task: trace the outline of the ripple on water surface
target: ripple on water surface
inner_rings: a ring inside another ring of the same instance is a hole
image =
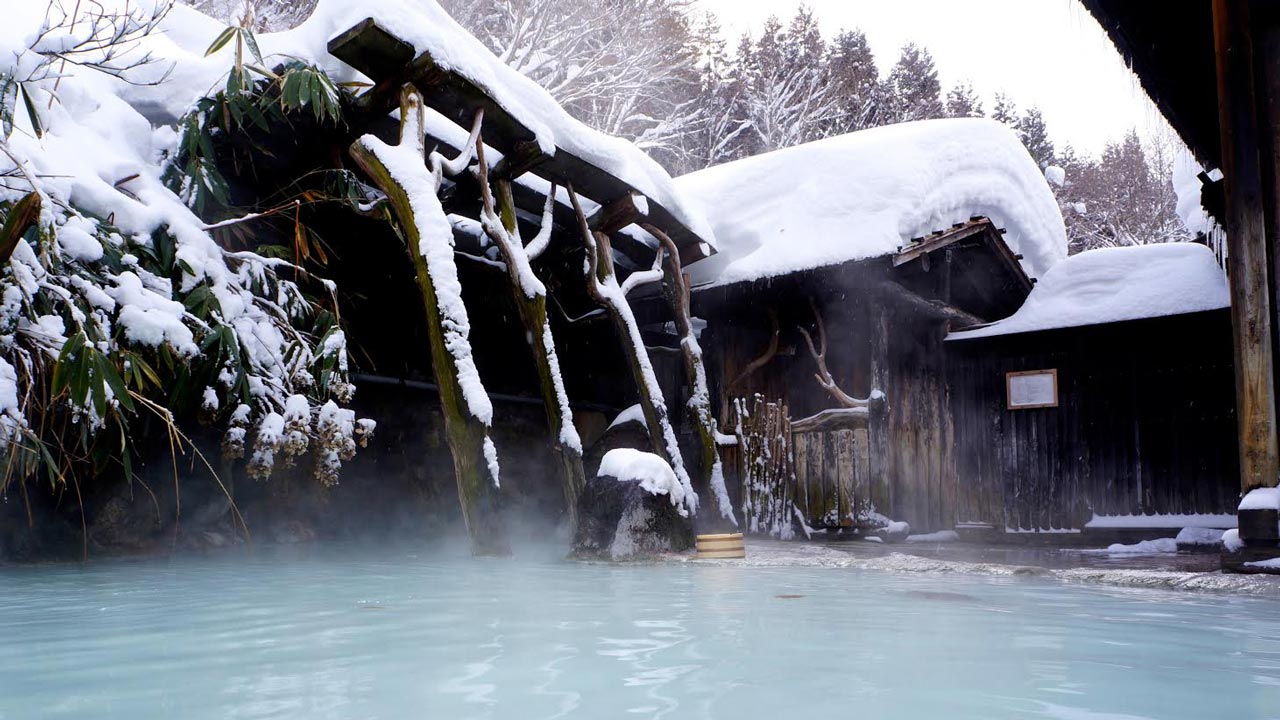
[[[0,570],[0,720],[59,718],[336,718],[779,718],[823,714],[894,718],[1058,718],[1066,720],[1280,718],[1280,602],[1223,595],[1079,586],[1039,578],[904,574],[824,567],[753,567],[683,563],[637,566],[579,565],[542,558],[487,560],[395,550],[362,551],[312,548],[301,552],[258,551],[255,555]]]

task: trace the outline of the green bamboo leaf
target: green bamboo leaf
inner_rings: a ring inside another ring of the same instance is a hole
[[[229,26],[220,34],[217,37],[205,52],[205,58],[217,52],[227,45],[236,35],[239,31],[239,27]]]
[[[112,391],[121,408],[129,412],[134,412],[134,407],[124,382],[117,371],[113,363],[104,355],[99,355],[99,368],[102,378]]]
[[[280,76],[260,65],[254,64],[245,64],[246,68],[260,75],[273,81],[278,80]]]
[[[91,399],[95,412],[99,418],[105,418],[107,412],[106,381],[102,372],[103,358],[101,354],[95,351],[88,355],[89,361],[85,364],[90,366],[89,382]]]
[[[281,101],[285,108],[291,110],[295,109],[300,106],[301,77],[299,72],[295,70],[285,74],[281,92]]]
[[[121,442],[120,455],[124,473],[127,482],[132,483],[133,475],[130,445],[124,430],[124,425],[122,422],[121,427]]]
[[[131,361],[133,365],[144,379],[149,382],[156,388],[161,388],[161,383],[160,378],[154,369],[141,357],[134,356]]]
[[[263,64],[263,57],[259,48],[254,32],[248,28],[244,28],[241,32],[243,38],[253,57],[259,64]]]
[[[20,93],[23,99],[26,110],[34,132],[38,138],[43,136],[45,130],[39,113],[25,83],[19,83]]]
[[[7,139],[12,133],[14,122],[14,115],[17,103],[18,83],[13,76],[6,74],[0,74],[0,136]]]
[[[52,376],[52,391],[55,396],[68,386],[72,375],[71,368],[72,364],[84,346],[85,338],[84,333],[78,333],[67,340],[64,344],[55,363]]]

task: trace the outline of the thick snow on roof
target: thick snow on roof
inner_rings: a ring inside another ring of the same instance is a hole
[[[975,118],[922,121],[871,129],[740,160],[676,178],[677,188],[706,213],[718,240],[719,254],[688,266],[696,285],[721,285],[764,278],[893,253],[908,240],[982,214],[1007,230],[1006,243],[1022,256],[1027,273],[1036,278],[1066,256],[1066,236],[1060,211],[1044,176],[1013,132],[996,121]]]
[[[415,46],[418,52],[429,52],[437,64],[469,79],[534,133],[543,152],[553,153],[557,146],[617,176],[670,211],[674,217],[705,241],[715,244],[715,235],[703,216],[691,208],[677,193],[672,179],[661,166],[631,142],[596,131],[571,117],[545,89],[493,55],[483,44],[453,20],[434,0],[321,0],[314,14],[297,29],[276,35],[276,42],[263,41],[263,52],[282,52],[320,62],[337,75],[351,75],[355,72],[327,54],[327,41],[370,16],[392,33]]]
[[[471,80],[535,134],[543,150],[552,153],[557,146],[609,172],[666,208],[675,218],[708,243],[715,244],[714,232],[704,217],[677,193],[673,180],[659,164],[631,142],[596,131],[571,117],[544,89],[494,56],[483,44],[453,20],[434,0],[320,0],[314,13],[294,30],[256,36],[268,66],[292,57],[323,67],[336,83],[368,79],[327,52],[329,40],[369,17],[422,52],[429,51],[438,64]],[[120,87],[117,94],[156,125],[175,123],[201,97],[214,93],[223,85],[234,58],[234,42],[207,58],[203,54],[226,25],[185,6],[175,6],[159,29],[140,44],[161,60],[134,79],[157,79],[168,71],[168,80],[155,86]],[[38,25],[45,5],[32,2],[34,20],[24,32]],[[124,7],[124,0],[107,0],[105,5]],[[154,4],[155,0],[133,0],[133,6]],[[434,132],[446,120],[435,114]]]
[[[1008,318],[977,329],[950,333],[948,340],[968,339],[1166,316],[1225,308],[1230,305],[1226,278],[1210,250],[1203,245],[1188,243],[1099,249],[1084,252],[1066,259],[1041,278],[1019,310]]]

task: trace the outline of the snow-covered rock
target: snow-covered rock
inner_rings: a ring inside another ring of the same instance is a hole
[[[665,495],[681,515],[687,515],[685,504],[685,488],[667,462],[655,454],[629,448],[618,448],[607,453],[601,461],[598,475],[612,477],[621,482],[636,482],[646,491],[654,495]]]
[[[720,254],[688,266],[695,285],[721,285],[754,280],[893,253],[909,240],[982,214],[1006,230],[1005,240],[1014,251],[1023,255],[1026,270],[1033,278],[1043,274],[1068,254],[1062,215],[1044,175],[1011,129],[982,117],[915,122],[870,129],[727,163],[677,178],[676,185],[711,221]]]
[[[1226,308],[1230,303],[1226,276],[1207,247],[1190,243],[1165,244],[1090,250],[1064,260],[1041,278],[1020,309],[1008,318],[979,328],[950,333],[947,340],[961,340],[1158,317]]]
[[[582,559],[626,560],[649,558],[663,553],[684,551],[692,546],[693,538],[687,510],[683,506],[683,485],[668,464],[657,455],[622,447],[606,454],[597,476],[589,481],[580,498],[578,508],[578,526],[573,543],[573,556]]]

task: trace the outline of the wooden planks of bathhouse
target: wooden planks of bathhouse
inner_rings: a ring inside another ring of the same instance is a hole
[[[1214,311],[946,343],[949,388],[956,432],[957,522],[974,521],[1022,531],[1082,529],[1096,516],[1233,514],[1238,494],[1238,465],[1229,310]],[[1056,370],[1058,403],[1052,407],[1009,408],[1008,372]]]

